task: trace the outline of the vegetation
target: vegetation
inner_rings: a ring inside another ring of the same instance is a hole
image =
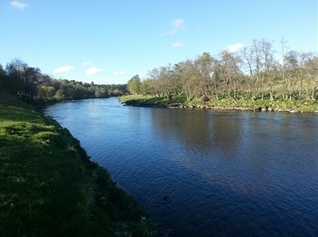
[[[141,81],[137,75],[127,82],[127,86],[130,93],[134,95],[138,94],[145,95],[150,95],[154,97],[162,97],[163,103],[174,103],[173,95],[180,95],[186,97],[187,104],[205,103],[214,106],[223,106],[232,107],[245,106],[254,107],[259,105],[292,108],[306,107],[303,110],[310,111],[318,110],[318,57],[313,53],[300,53],[293,50],[286,52],[286,41],[281,40],[281,54],[279,59],[275,59],[275,52],[271,43],[265,40],[254,40],[251,46],[235,52],[231,52],[227,50],[223,50],[214,58],[207,51],[193,60],[188,60],[172,65],[165,66],[153,69],[148,73],[148,77]]]
[[[126,93],[126,85],[97,85],[93,83],[84,83],[72,80],[57,80],[41,73],[40,69],[29,66],[20,60],[16,59],[6,65],[5,70],[0,64],[0,209],[0,236],[123,236],[156,236],[156,232],[147,212],[140,207],[134,199],[123,192],[111,180],[107,171],[91,161],[80,145],[79,141],[72,137],[68,130],[62,127],[55,121],[36,112],[31,105],[38,105],[65,100],[117,96]]]
[[[32,67],[18,59],[15,59],[8,63],[5,70],[3,68],[0,64],[0,92],[3,91],[15,95],[20,99],[26,102],[31,103],[37,102],[38,103],[52,101],[68,100],[73,99],[96,98],[115,96],[119,96],[127,92],[126,85],[115,84],[109,85],[95,85],[94,82],[88,83],[79,82],[79,81],[62,79],[58,80],[50,78],[48,75],[42,74],[39,68]]]
[[[128,196],[112,182],[106,170],[91,162],[85,152],[81,147],[79,141],[72,137],[68,130],[60,126],[57,122],[34,111],[32,107],[23,103],[7,93],[1,93],[0,98],[0,222],[0,236],[128,236],[155,236],[156,232],[149,221],[149,216],[140,208],[132,197]]]
[[[127,88],[130,93],[133,94],[139,94],[141,90],[140,89],[140,85],[141,81],[139,75],[136,75],[130,79],[127,84]]]
[[[204,101],[203,98],[194,99],[190,101],[187,101],[187,97],[184,95],[172,95],[171,99],[168,99],[165,97],[137,95],[129,95],[125,96],[120,97],[121,102],[127,105],[136,106],[146,107],[181,108],[196,108],[209,109],[228,110],[251,111],[281,111],[297,113],[300,112],[318,112],[318,106],[317,102],[313,101],[283,100],[272,101],[272,102],[268,99],[258,100],[244,99],[240,99],[234,102],[230,99],[225,97],[218,100],[219,101],[214,100]]]
[[[186,97],[182,95],[173,95],[169,100],[165,97],[157,97],[149,95],[128,95],[124,96],[121,96],[119,100],[127,105],[139,106],[148,107],[167,107],[175,105],[184,104],[186,101]]]
[[[135,200],[116,187],[106,171],[91,161],[76,139],[72,137],[68,130],[60,126],[57,122],[34,111],[33,107],[25,103],[44,103],[72,99],[95,98],[123,95],[128,91],[133,95],[120,98],[128,105],[164,107],[175,107],[228,108],[264,108],[274,110],[292,110],[310,112],[318,110],[318,57],[313,53],[300,53],[293,50],[286,52],[286,41],[281,41],[281,59],[275,59],[273,45],[266,40],[254,41],[250,47],[237,52],[223,50],[214,58],[207,51],[195,59],[153,69],[148,73],[148,77],[143,80],[137,75],[130,79],[126,85],[97,85],[93,83],[84,83],[73,80],[57,80],[41,73],[40,68],[32,67],[17,59],[7,64],[5,70],[0,64],[0,236],[155,236],[156,234],[147,213],[139,207]]]

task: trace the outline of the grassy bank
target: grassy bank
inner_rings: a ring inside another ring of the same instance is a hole
[[[137,106],[154,107],[179,107],[186,108],[188,107],[193,108],[195,107],[200,108],[211,109],[234,110],[259,110],[263,109],[273,111],[296,112],[318,112],[318,102],[314,101],[296,100],[281,100],[271,101],[268,99],[257,99],[259,100],[244,99],[234,100],[230,98],[226,97],[222,98],[221,95],[218,100],[211,98],[207,101],[198,98],[187,102],[186,96],[180,95],[175,95],[168,99],[165,97],[160,97],[137,95],[129,95],[127,96],[121,96],[120,100],[127,105]]]
[[[8,100],[0,99],[0,106],[0,233],[1,237],[12,236],[155,236],[156,234],[147,214],[138,205],[135,200],[116,187],[115,183],[111,181],[107,171],[90,161],[86,153],[81,147],[79,141],[72,137],[68,130],[63,128],[55,121],[43,116],[31,107],[16,100]]]

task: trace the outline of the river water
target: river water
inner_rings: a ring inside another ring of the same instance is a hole
[[[169,109],[130,107],[121,105],[116,97],[109,99],[91,99],[58,104],[48,108],[47,113],[57,120],[62,126],[67,128],[81,143],[93,161],[106,168],[117,185],[136,198],[153,216],[155,222],[160,224],[172,237],[195,236],[268,236],[275,237],[318,236],[318,114],[298,114],[254,112],[227,112],[193,109]]]

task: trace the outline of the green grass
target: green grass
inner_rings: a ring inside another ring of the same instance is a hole
[[[18,101],[2,101],[0,103],[0,233],[1,237],[12,236],[155,236],[154,226],[149,222],[145,223],[146,227],[140,225],[142,216],[147,216],[147,220],[151,219],[148,215],[136,202],[133,198],[127,195],[112,182],[106,170],[91,162],[77,139],[73,138],[67,129],[63,128],[55,121],[43,116],[31,107]]]
[[[268,99],[261,100],[261,99],[255,101],[248,99],[243,99],[237,100],[235,103],[232,99],[226,98],[216,101],[212,101],[214,100],[209,101],[209,105],[220,106],[231,108],[235,107],[250,108],[262,107],[264,108],[266,106],[275,110],[287,111],[292,110],[298,110],[304,112],[314,112],[318,110],[318,104],[316,101],[294,100],[283,100],[271,101]]]

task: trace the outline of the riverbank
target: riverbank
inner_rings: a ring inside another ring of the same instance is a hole
[[[133,236],[156,236],[156,232],[147,212],[141,208],[133,198],[122,191],[111,179],[107,171],[91,161],[77,139],[73,137],[67,129],[61,127],[56,121],[37,112],[30,106],[12,98],[1,98],[0,105],[0,174],[1,178],[0,189],[0,236]]]
[[[150,107],[159,108],[187,108],[191,109],[196,108],[202,109],[223,110],[247,111],[264,112],[272,112],[307,113],[318,113],[318,102],[314,101],[299,101],[293,100],[275,101],[271,101],[266,99],[262,100],[254,100],[256,101],[248,100],[231,100],[227,98],[220,99],[216,101],[211,99],[205,101],[202,99],[195,99],[191,101],[187,101],[185,96],[172,96],[169,101],[166,97],[143,96],[141,95],[128,95],[120,97],[120,101],[124,104],[130,106]]]

